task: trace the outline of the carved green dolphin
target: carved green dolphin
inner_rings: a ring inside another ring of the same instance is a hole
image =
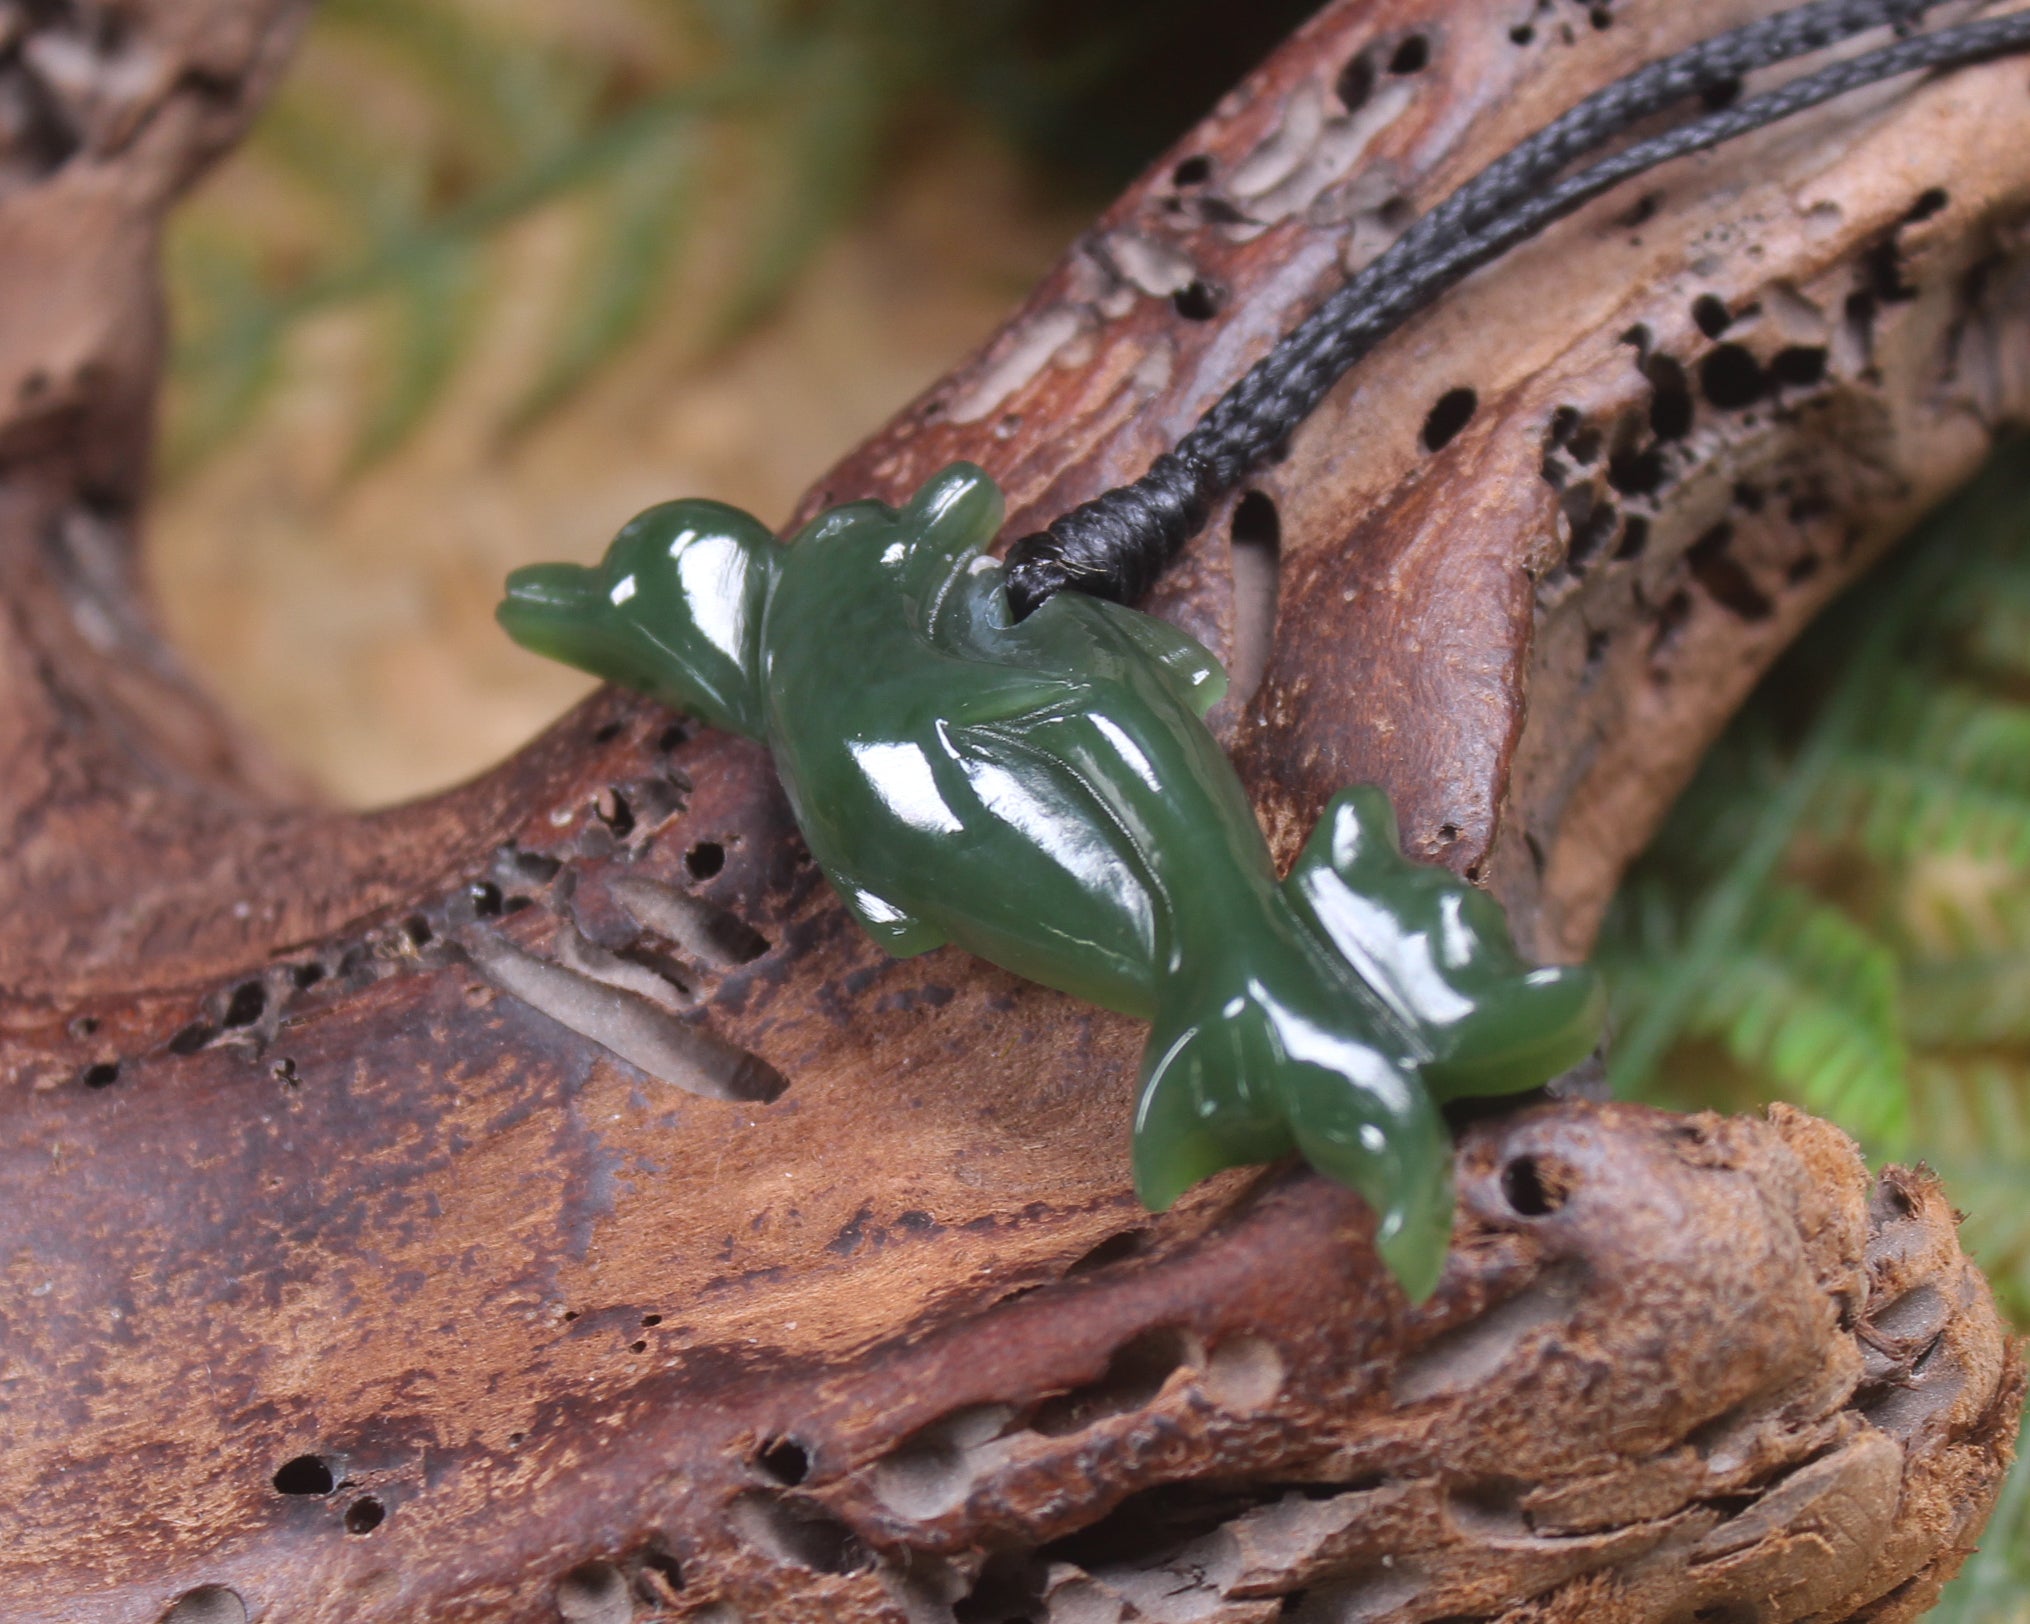
[[[1335,797],[1289,876],[1281,882],[1237,775],[1200,718],[1225,690],[1225,674],[1206,650],[1165,621],[1072,591],[1015,622],[997,562],[983,553],[1002,521],[1002,495],[981,469],[960,462],[934,477],[900,510],[866,500],[830,509],[784,546],[745,512],[693,499],[654,506],[621,530],[600,566],[538,565],[512,574],[498,618],[517,642],[768,744],[811,851],[861,925],[897,956],[954,943],[1023,976],[1152,1023],[1143,1061],[1132,1158],[1139,1196],[1157,1210],[1215,1170],[1297,1152],[1373,1204],[1382,1254],[1415,1297],[1434,1285],[1450,1231],[1449,1141],[1436,1102],[1532,1088],[1587,1056],[1597,1040],[1603,1000],[1586,968],[1531,969],[1516,957],[1497,905],[1444,870],[1404,859],[1386,798],[1370,787]]]

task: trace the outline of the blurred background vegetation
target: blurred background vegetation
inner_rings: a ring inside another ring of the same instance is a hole
[[[175,354],[150,558],[173,633],[214,684],[300,773],[307,792],[373,805],[456,782],[520,745],[584,689],[580,678],[510,647],[490,619],[505,571],[537,557],[593,557],[626,516],[674,493],[712,494],[780,522],[806,483],[984,337],[1102,203],[1311,10],[1310,0],[1232,6],[1205,0],[470,0],[326,0],[293,74],[251,139],[177,216],[169,245]],[[1618,903],[1601,950],[1617,991],[1616,1079],[1624,1092],[1691,1109],[1794,1099],[1843,1123],[1876,1158],[1924,1159],[1943,1175],[2009,1314],[2030,1321],[2030,461],[2019,449],[1804,640],[1718,747]],[[2030,1623],[2030,1469],[2013,1478],[1994,1532],[1935,1617],[1951,1624]]]
[[[1937,1172],[1965,1218],[1960,1232],[2017,1327],[2030,1327],[2030,449],[2019,442],[1813,626],[1766,680],[1722,739],[1619,894],[1598,950],[1617,1002],[1610,1072],[1619,1093],[1685,1109],[1749,1110],[1775,1098],[1795,1101],[1843,1125],[1874,1161],[1923,1161]],[[2030,1458],[2015,1470],[1985,1545],[1933,1615],[1934,1624],[2030,1624]]]
[[[220,691],[318,793],[371,805],[451,784],[507,754],[584,690],[580,678],[511,648],[490,622],[502,574],[537,557],[593,557],[625,517],[675,493],[710,493],[780,522],[806,484],[985,337],[1110,195],[1304,17],[1310,0],[1110,0],[424,0],[325,0],[289,78],[247,142],[175,216],[167,249],[175,346],[151,554],[170,629]]]

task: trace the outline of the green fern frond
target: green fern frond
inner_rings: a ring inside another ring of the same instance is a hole
[[[2002,1052],[1959,1055],[1920,1054],[1912,1063],[1912,1085],[1922,1091],[1927,1101],[1926,1152],[1938,1162],[1982,1169],[2030,1187],[2030,1169],[2017,1165],[2008,1151],[2030,1140],[2030,1058],[2018,1053]],[[2017,1206],[2026,1241],[2030,1239],[2030,1206]]]
[[[407,258],[402,274],[382,298],[395,335],[382,351],[391,361],[352,451],[353,468],[366,467],[397,448],[440,400],[466,352],[475,321],[475,290],[479,280],[474,254],[457,244],[436,244]]]
[[[770,310],[870,191],[869,181],[910,121],[984,121],[1023,144],[1123,180],[1311,9],[1312,0],[1264,0],[1246,8],[1199,0],[1084,8],[1037,0],[611,0],[595,8],[500,6],[488,0],[325,0],[296,70],[219,183],[177,213],[173,233],[228,236],[259,273],[229,293],[205,275],[171,277],[174,353],[165,471],[173,480],[243,426],[266,388],[296,365],[293,337],[322,311],[372,307],[377,345],[398,348],[421,338],[426,356],[372,355],[373,398],[353,400],[362,460],[398,445],[475,353],[497,299],[528,296],[528,284],[502,272],[522,222],[545,212],[580,229],[572,284],[555,290],[550,354],[517,360],[528,377],[501,390],[500,431],[520,433],[605,370],[654,322],[696,356],[740,334]],[[226,198],[256,171],[292,193],[286,226]],[[1156,47],[1166,48],[1164,73],[1145,67]],[[685,173],[653,174],[659,161],[675,161]]]
[[[1989,679],[2011,681],[2019,695],[2030,689],[2030,583],[2025,583],[2021,602],[1998,601],[1988,605],[1982,615],[1964,632],[1963,653],[1972,671]]]
[[[855,41],[840,38],[802,63],[789,112],[767,135],[769,181],[757,204],[760,226],[754,230],[733,292],[711,324],[710,335],[716,342],[744,330],[779,299],[807,260],[865,194],[881,132],[881,105],[885,89],[880,68]]]
[[[1907,964],[1902,970],[1907,1028],[1912,1042],[1926,1049],[1949,1051],[2030,1046],[2030,955],[2011,953]],[[2030,1133],[2021,1142],[2030,1145]]]
[[[1799,647],[1720,745],[1619,898],[1601,948],[1636,1045],[1622,1044],[1616,1071],[1628,1087],[1681,1104],[1735,1106],[1754,1096],[1797,1098],[1849,1128],[1871,1152],[1914,1155],[1934,1167],[1965,1216],[1960,1238],[1986,1271],[2006,1314],[2030,1322],[2030,671],[2030,455],[2006,451],[1977,486],[1919,534],[1901,562],[1857,592]],[[2030,1624],[2030,1466],[2018,1465],[1979,1554],[1940,1604],[1938,1624]],[[1811,691],[1825,696],[1800,731],[1794,698]],[[1718,1039],[1741,1076],[1715,1069],[1707,1043]]]
[[[1682,793],[1671,815],[1671,840],[1657,843],[1640,873],[1678,889],[1702,885],[1733,863],[1754,839],[1769,797],[1779,793],[1791,778],[1791,749],[1766,711],[1745,711],[1710,750],[1705,768]]]
[[[1887,863],[1906,862],[1945,848],[2020,863],[2030,859],[2030,706],[1992,695],[1923,661],[1904,671],[1886,688],[1866,736],[1832,763],[1812,822],[1829,839],[1856,839],[1870,856]]]
[[[557,149],[582,131],[590,121],[603,77],[599,67],[547,42],[535,49],[533,41],[481,26],[456,5],[421,3],[416,0],[325,0],[319,24],[351,44],[381,55],[395,68],[413,77],[430,101],[444,110],[446,125],[511,163]]]
[[[503,390],[501,429],[518,433],[608,367],[651,322],[665,321],[695,355],[737,334],[771,308],[865,195],[882,156],[911,121],[983,123],[1030,155],[1056,159],[1054,178],[1121,183],[1315,7],[1315,0],[1165,0],[1096,7],[1037,0],[608,0],[595,7],[500,6],[491,0],[324,0],[295,71],[218,183],[176,214],[172,233],[229,235],[261,273],[232,294],[227,322],[215,278],[171,276],[175,355],[168,408],[169,476],[188,470],[247,421],[246,403],[293,366],[292,338],[317,313],[346,305],[421,313],[436,283],[392,293],[419,257],[435,272],[462,259],[473,268],[463,330],[431,334],[433,356],[412,365],[376,356],[380,378],[455,374],[501,291],[527,286],[499,272],[523,220],[549,209],[584,226],[574,284],[558,291],[554,352],[528,365],[529,383]],[[256,171],[276,176],[323,211],[318,229],[277,228],[265,207],[241,208],[233,186]],[[426,416],[429,390],[392,389],[423,411],[391,409],[385,397],[358,403],[364,451],[379,451]],[[632,177],[655,151],[680,153],[690,173],[638,190]],[[399,319],[374,323],[388,345],[406,342]]]
[[[189,465],[239,433],[254,416],[280,371],[279,340],[263,290],[260,267],[246,247],[217,232],[189,231],[172,238],[168,254],[172,279],[185,292],[186,320],[182,342],[204,349],[208,364],[186,379],[165,434],[164,461],[172,467]]]
[[[1730,959],[1737,955],[1758,899],[1774,880],[1827,781],[1864,731],[1894,676],[1895,658],[1918,604],[1929,602],[1950,561],[1941,548],[1911,554],[1893,574],[1896,587],[1858,636],[1839,638],[1847,657],[1808,734],[1775,784],[1752,798],[1753,812],[1722,868],[1688,886],[1679,949],[1660,976],[1628,978],[1628,967],[1612,950],[1625,933],[1609,926],[1605,958],[1611,975],[1654,983],[1656,996],[1640,1005],[1619,1035],[1609,1057],[1610,1079],[1624,1092],[1642,1089]],[[1673,813],[1657,844],[1666,851],[1684,837],[1687,815],[1712,798],[1747,799],[1746,786],[1714,781],[1717,772],[1744,759],[1741,750],[1721,750],[1702,776],[1708,783]],[[1778,732],[1767,718],[1745,724],[1750,737]]]
[[[2030,559],[1999,554],[1990,546],[1976,549],[1981,558],[1941,601],[1937,618],[1950,660],[1986,689],[2011,693],[2020,700],[2030,694]]]
[[[1842,1123],[1864,1141],[1885,1148],[1900,1147],[1906,1137],[1909,1107],[1897,964],[1891,949],[1835,907],[1796,887],[1778,885],[1756,899],[1736,947],[1705,988],[1689,1030],[1719,1036],[1738,1063],[1766,1075],[1781,1092]]]
[[[340,231],[363,236],[400,233],[413,229],[425,212],[429,191],[427,155],[349,113],[341,104],[320,98],[302,97],[281,99],[261,127],[254,149],[324,208]]]
[[[2030,786],[2030,707],[1997,697],[1976,684],[1949,679],[1936,657],[1905,669],[1887,691],[1883,709],[1871,726],[1872,735],[1896,753],[1997,785],[2018,788]]]
[[[1942,849],[2021,864],[2030,860],[2030,789],[1994,784],[1959,766],[1913,759],[1877,749],[1856,749],[1831,765],[1813,820],[1814,825],[1847,834],[1871,857],[1887,863],[1907,862]]]
[[[1610,1066],[1623,1087],[1677,1104],[1736,1106],[1751,1098],[1797,1098],[1853,1131],[1870,1152],[1913,1155],[1933,1166],[1966,1216],[1960,1235],[2017,1323],[2030,1322],[2030,453],[2010,447],[1972,489],[1913,537],[1905,556],[1834,609],[1786,660],[1710,758],[1619,897],[1601,943],[1625,1029]],[[1936,1614],[1946,1624],[2030,1624],[2030,1466],[2018,1466],[1984,1546]],[[1798,696],[1823,696],[1800,721]]]
[[[599,217],[582,254],[576,289],[542,372],[509,413],[505,426],[511,434],[529,428],[595,376],[649,323],[683,244],[689,200],[696,187],[695,156],[689,132],[679,128],[667,131],[618,165],[613,178],[592,200]]]
[[[246,423],[268,386],[287,371],[289,338],[314,314],[346,306],[375,311],[380,330],[371,398],[359,401],[355,467],[398,446],[430,412],[468,356],[497,282],[489,263],[507,229],[547,208],[568,208],[583,222],[575,283],[560,292],[552,348],[500,418],[505,433],[527,428],[614,359],[673,298],[703,193],[753,199],[736,214],[745,239],[715,319],[683,318],[697,344],[723,342],[762,315],[862,196],[876,154],[905,97],[925,82],[903,18],[844,0],[807,7],[735,6],[739,23],[696,4],[642,9],[688,71],[649,73],[624,53],[600,58],[510,29],[461,0],[333,0],[314,29],[311,72],[288,87],[258,128],[245,162],[267,166],[304,204],[291,241],[279,247],[274,228],[196,203],[179,222],[172,256],[175,321],[170,474],[186,469]],[[362,77],[412,112],[384,130],[355,105]]]
[[[1642,1092],[1678,1043],[1716,1038],[1764,1096],[1795,1098],[1836,1119],[1875,1150],[1943,1151],[1928,1092],[1909,1080],[1949,1056],[2030,1046],[2030,702],[1977,657],[2011,606],[2030,606],[2030,459],[2017,451],[1921,535],[1882,581],[1868,584],[1806,641],[1715,750],[1621,898],[1602,941],[1623,1025],[1610,1065],[1620,1086]],[[2006,1116],[2007,1138],[1973,1141],[2001,1167],[2030,1163],[2030,1122]],[[1947,854],[1978,882],[1970,896],[1952,897]],[[1794,715],[1796,694],[1825,696],[1800,733]],[[2029,1068],[1988,1075],[1992,1089],[2028,1087]],[[1662,1091],[1682,1098],[1686,1079],[1677,1076]]]

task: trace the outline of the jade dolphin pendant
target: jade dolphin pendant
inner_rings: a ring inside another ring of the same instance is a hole
[[[1377,1211],[1379,1250],[1413,1297],[1435,1285],[1451,1227],[1450,1140],[1437,1106],[1448,1098],[1528,1090],[1585,1058],[1599,1037],[1603,995],[1585,967],[1530,968],[1516,956],[1497,904],[1443,869],[1405,859],[1383,793],[1358,787],[1335,797],[1288,876],[1280,880],[1241,783],[1201,717],[1225,690],[1224,671],[1203,647],[1165,621],[1071,591],[1015,622],[990,545],[1003,516],[1001,493],[984,471],[960,462],[939,473],[900,509],[865,500],[827,510],[785,546],[749,514],[708,500],[662,503],[627,524],[597,568],[542,564],[513,573],[498,618],[517,642],[767,744],[812,853],[861,925],[896,956],[952,943],[1028,978],[1150,1023],[1134,1129],[1133,1170],[1139,1197],[1158,1211],[1213,1171],[1299,1152],[1318,1170],[1357,1189]]]

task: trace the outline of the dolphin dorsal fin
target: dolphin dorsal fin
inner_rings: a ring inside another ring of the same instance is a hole
[[[909,553],[900,578],[919,631],[935,643],[944,641],[943,617],[952,587],[963,578],[992,542],[1005,514],[1003,496],[992,478],[975,464],[958,460],[929,478],[896,513],[895,520]]]

